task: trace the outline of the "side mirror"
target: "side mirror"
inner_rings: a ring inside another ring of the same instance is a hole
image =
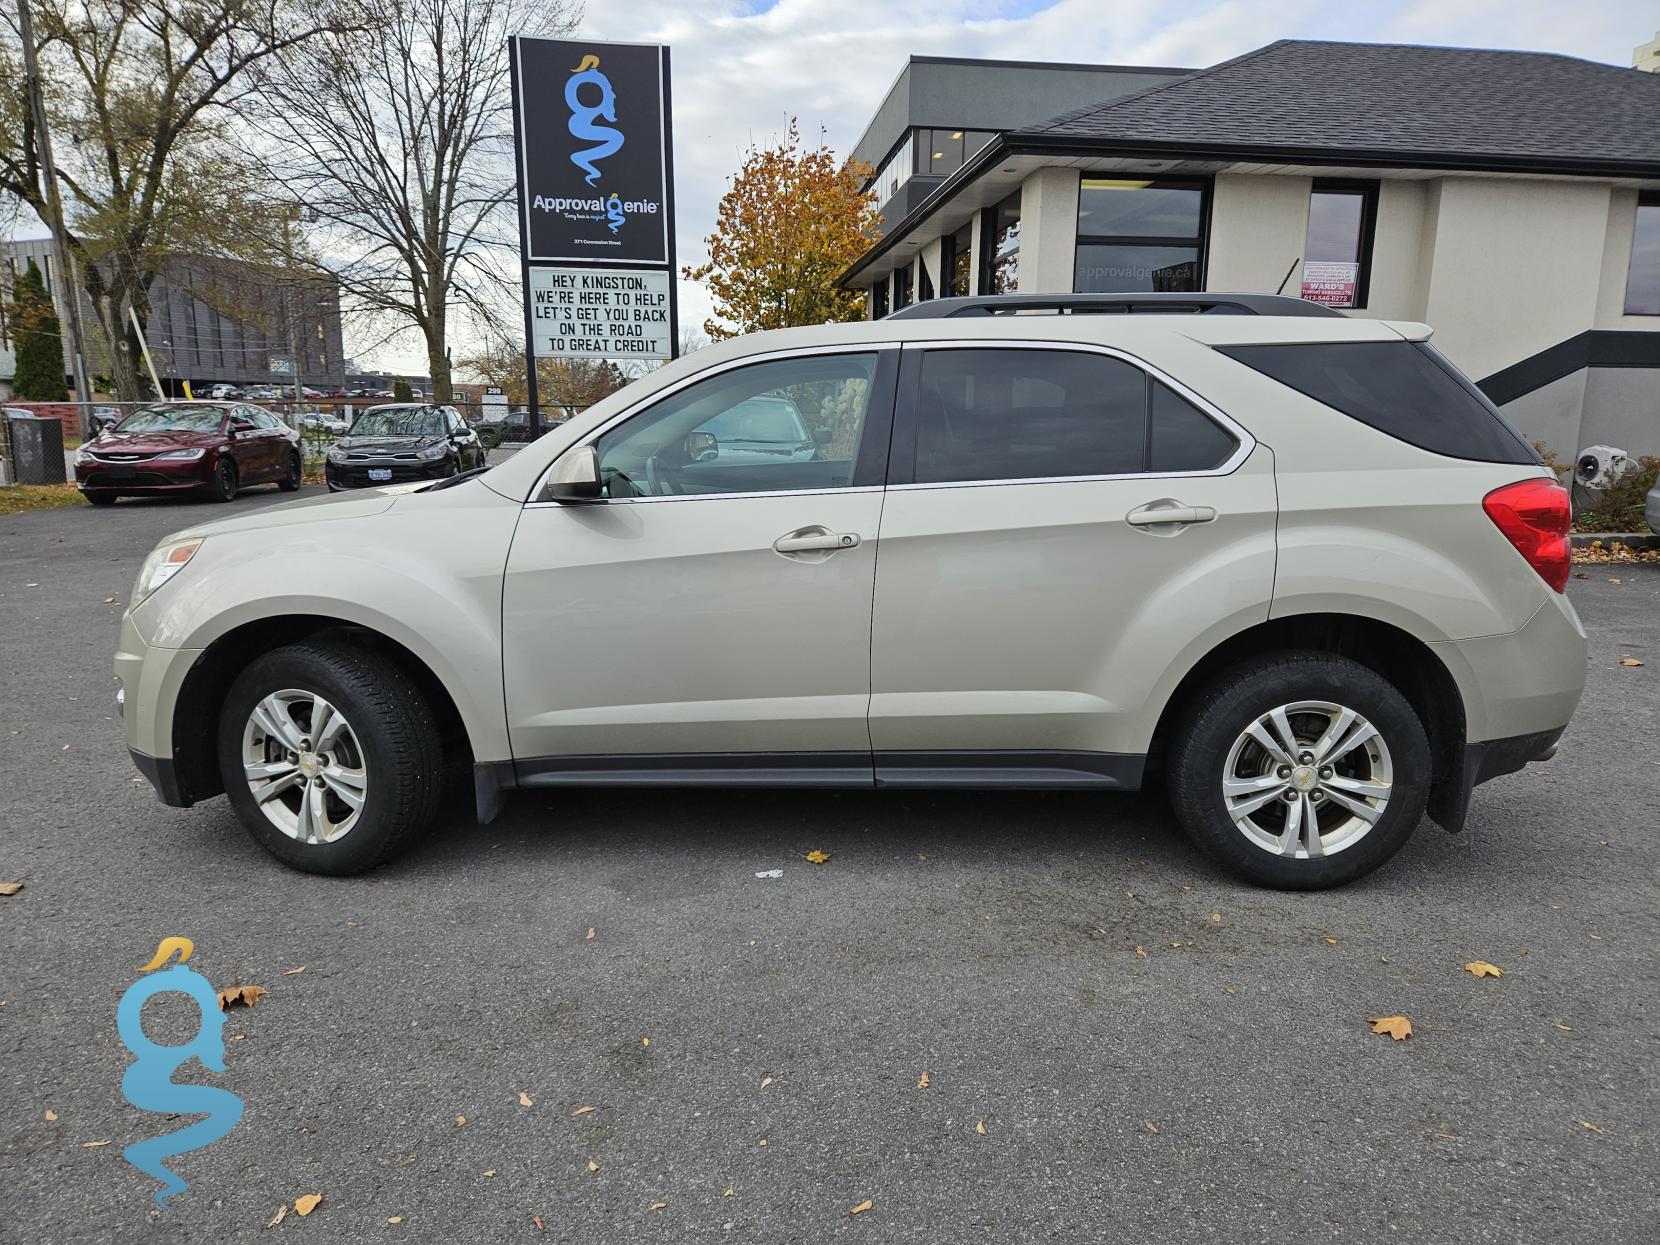
[[[556,462],[552,470],[547,491],[551,500],[565,504],[589,502],[601,499],[602,487],[596,452],[590,444],[570,449]]]
[[[698,431],[687,434],[684,444],[684,453],[689,462],[704,462],[716,459],[719,454],[718,441],[715,435],[709,432]]]
[[[833,430],[827,427],[821,427],[814,430],[813,439],[816,445],[823,446],[830,444],[834,436]]]

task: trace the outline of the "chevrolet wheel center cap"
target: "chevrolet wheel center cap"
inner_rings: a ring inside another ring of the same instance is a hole
[[[315,776],[320,767],[318,755],[312,752],[306,752],[301,754],[299,761],[299,769],[308,777]]]
[[[1294,769],[1292,776],[1292,782],[1299,791],[1310,791],[1317,783],[1316,771],[1312,767],[1300,766]]]

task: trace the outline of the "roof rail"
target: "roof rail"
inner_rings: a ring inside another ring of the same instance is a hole
[[[925,319],[1018,314],[1024,312],[1043,312],[1057,314],[1222,314],[1284,316],[1341,317],[1341,313],[1327,306],[1294,297],[1253,293],[1148,293],[1013,294],[942,298],[916,303],[891,313],[886,319]]]

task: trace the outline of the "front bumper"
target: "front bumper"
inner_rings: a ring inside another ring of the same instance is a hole
[[[156,493],[187,491],[206,487],[211,481],[217,458],[210,454],[195,460],[174,460],[152,459],[126,463],[96,461],[75,463],[75,485],[81,492]]]
[[[129,611],[123,618],[113,669],[120,682],[117,697],[129,751],[137,768],[156,789],[164,804],[184,805],[173,764],[174,710],[185,679],[203,652],[199,649],[170,649],[151,646],[144,640]]]
[[[422,462],[410,459],[365,460],[349,459],[345,463],[325,462],[325,478],[329,487],[334,490],[381,487],[392,484],[431,481],[446,478],[455,473],[456,468],[452,458],[445,457],[429,462]],[[389,479],[371,479],[368,474],[372,470],[391,472]]]

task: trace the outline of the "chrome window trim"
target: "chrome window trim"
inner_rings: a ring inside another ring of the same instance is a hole
[[[564,503],[540,498],[547,487],[555,464],[569,451],[591,444],[614,428],[691,385],[735,369],[755,364],[795,358],[847,354],[864,354],[899,349],[903,344],[892,340],[872,343],[854,343],[817,347],[797,347],[748,355],[703,369],[645,397],[568,446],[544,469],[525,504],[526,508],[568,508],[572,505],[624,505],[645,503],[784,496],[807,496],[835,493],[880,491],[883,486],[857,486],[803,490],[770,490],[742,493],[714,493],[637,498],[603,498],[581,503]]]
[[[917,491],[933,489],[1084,482],[1205,478],[1230,475],[1246,462],[1259,444],[1251,433],[1207,399],[1159,367],[1121,349],[1093,343],[1052,340],[964,339],[913,341],[903,343],[902,350],[967,349],[1031,349],[1102,354],[1130,364],[1169,387],[1236,439],[1236,451],[1216,467],[1200,471],[1172,472],[1139,472],[1093,475],[1017,478],[993,478],[958,481],[918,482],[886,486],[889,491]]]

